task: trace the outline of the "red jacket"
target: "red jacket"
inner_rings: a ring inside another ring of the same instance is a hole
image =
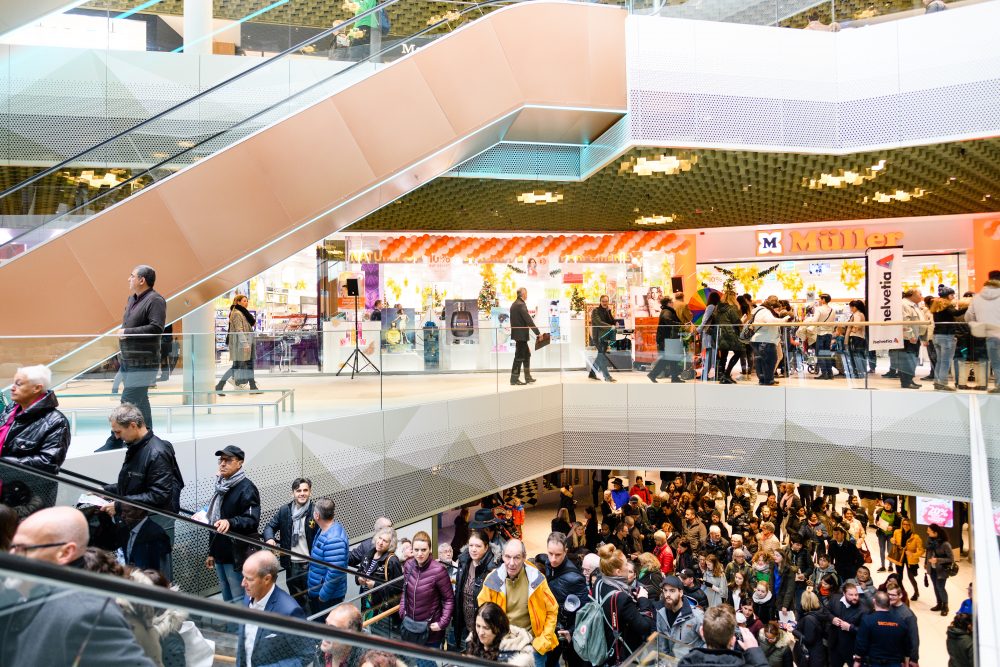
[[[635,496],[639,497],[646,506],[651,505],[651,499],[650,494],[647,488],[643,486],[634,485],[630,488],[629,493],[630,497]]]
[[[658,559],[660,563],[661,571],[664,574],[669,574],[673,572],[674,566],[674,555],[672,550],[669,545],[665,543],[661,546],[655,547],[653,553]]]

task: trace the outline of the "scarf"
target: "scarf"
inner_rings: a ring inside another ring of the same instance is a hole
[[[760,594],[759,590],[754,590],[752,597],[753,602],[760,604],[764,604],[768,602],[772,599],[772,595],[770,591],[768,591],[763,595]]]
[[[255,317],[244,307],[239,305],[233,304],[230,309],[236,309],[240,311],[240,312],[247,321],[251,329],[255,326]]]
[[[215,492],[209,503],[207,511],[207,516],[209,525],[214,525],[221,517],[221,507],[223,499],[230,489],[231,489],[245,478],[245,472],[241,469],[226,480],[218,475],[215,484]]]
[[[312,506],[311,500],[301,507],[296,509],[296,505],[293,500],[291,521],[292,525],[292,531],[291,544],[293,547],[297,545],[300,539],[305,532],[305,522],[308,515],[307,512]]]

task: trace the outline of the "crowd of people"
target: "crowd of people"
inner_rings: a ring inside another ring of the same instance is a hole
[[[755,377],[760,385],[778,385],[777,379],[812,372],[822,381],[837,378],[862,379],[876,371],[876,353],[869,350],[869,336],[878,334],[878,327],[870,327],[867,303],[860,299],[851,300],[839,314],[830,295],[821,292],[815,301],[800,309],[772,294],[759,302],[749,294],[738,295],[728,284],[726,290],[710,292],[700,323],[696,323],[682,292],[661,298],[655,338],[659,357],[647,375],[653,383],[666,376],[675,384],[696,378],[732,385],[737,364],[743,381]],[[902,336],[898,348],[889,351],[889,369],[882,377],[898,379],[903,389],[919,389],[922,385],[915,381],[923,347],[930,367],[923,380],[932,382],[936,390],[979,388],[1000,394],[1000,271],[991,271],[980,293],[967,292],[959,300],[954,289],[940,284],[937,296],[923,296],[919,289],[906,289],[902,295]],[[605,295],[591,320],[590,343],[598,349],[589,377],[614,381],[608,370],[608,351],[616,322]],[[991,368],[995,386],[987,386]]]

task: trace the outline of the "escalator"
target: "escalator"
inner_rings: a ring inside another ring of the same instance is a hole
[[[624,10],[613,6],[551,2],[526,2],[488,12],[494,5],[478,5],[464,9],[461,16],[482,16],[449,33],[448,26],[463,17],[447,17],[392,48],[398,58],[386,66],[384,50],[331,76],[287,80],[288,97],[276,105],[255,104],[254,87],[284,62],[279,60],[162,115],[94,150],[109,153],[129,147],[146,168],[140,175],[85,203],[92,207],[115,201],[72,227],[64,216],[49,218],[19,238],[25,249],[0,267],[0,278],[6,285],[32,285],[32,290],[4,290],[0,303],[4,313],[31,313],[31,317],[4,317],[0,332],[6,339],[0,364],[52,363],[119,325],[126,276],[135,264],[150,264],[158,270],[157,289],[168,299],[168,321],[173,321],[326,235],[336,232],[513,134],[526,141],[591,141],[623,116],[626,104]],[[113,340],[104,339],[70,364],[77,370],[114,352]],[[184,130],[192,119],[219,118],[222,130],[207,136],[188,136]],[[37,294],[70,289],[58,308],[38,308]],[[416,49],[416,40],[442,32],[442,37]],[[226,123],[241,98],[241,122]],[[41,346],[31,336],[66,335]],[[152,130],[170,141],[151,142]]]

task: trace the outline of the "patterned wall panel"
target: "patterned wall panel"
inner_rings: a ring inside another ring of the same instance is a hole
[[[674,470],[688,467],[697,456],[696,435],[695,384],[649,383],[649,384],[628,384],[628,400],[625,425],[628,437],[630,464],[641,468]]]
[[[994,503],[1000,503],[1000,396],[978,397],[981,411],[981,418],[989,467],[990,483]]]
[[[971,493],[968,412],[968,399],[960,394],[881,392],[871,392],[873,487],[889,488],[919,493],[969,498]]]
[[[566,467],[587,466],[613,468],[621,467],[619,462],[629,460],[629,450],[627,424],[627,391],[621,391],[616,386],[605,383],[567,384],[563,385],[564,413],[564,457]]]
[[[869,391],[854,391],[788,388],[786,393],[787,478],[795,480],[827,480],[852,488],[870,488],[872,484],[871,453],[871,404]]]
[[[779,387],[766,392],[754,386],[702,385],[698,387],[696,412],[697,416],[698,461],[703,470],[774,478],[784,477],[786,473],[785,392]]]

